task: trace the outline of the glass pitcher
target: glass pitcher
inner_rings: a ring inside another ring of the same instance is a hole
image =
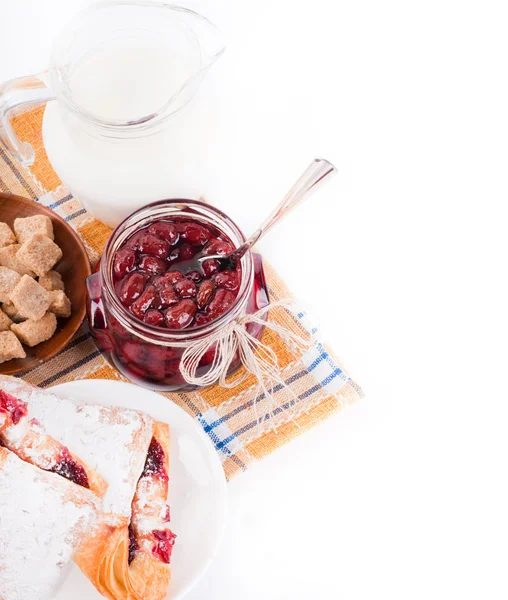
[[[43,120],[43,137],[45,149],[55,170],[66,187],[96,218],[113,227],[135,210],[153,201],[168,197],[198,197],[206,193],[207,183],[212,174],[207,168],[207,142],[215,135],[213,111],[207,97],[196,93],[203,77],[225,49],[217,28],[204,17],[191,10],[162,2],[118,0],[96,3],[79,14],[54,42],[50,69],[40,75],[12,80],[0,86],[0,140],[13,157],[27,167],[35,161],[33,147],[18,139],[9,121],[10,117],[26,105],[47,102]]]

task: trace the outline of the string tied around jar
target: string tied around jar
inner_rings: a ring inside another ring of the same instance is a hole
[[[287,345],[292,344],[302,351],[309,349],[313,342],[313,336],[301,326],[302,335],[265,317],[267,312],[280,307],[296,318],[296,312],[293,301],[287,298],[270,304],[254,313],[241,315],[204,339],[187,343],[181,358],[180,369],[183,378],[188,384],[203,387],[218,383],[225,388],[233,388],[243,382],[249,374],[253,375],[257,383],[255,399],[262,393],[268,402],[268,414],[272,416],[275,404],[274,390],[284,388],[296,400],[297,396],[283,378],[277,355],[273,348],[250,334],[246,328],[250,324],[264,326],[278,335]],[[202,376],[196,373],[205,354],[215,345],[214,357],[209,369]],[[244,368],[241,374],[228,380],[228,372],[237,353]],[[254,401],[254,410],[256,410],[256,401]],[[259,419],[256,413],[256,418],[259,424]]]

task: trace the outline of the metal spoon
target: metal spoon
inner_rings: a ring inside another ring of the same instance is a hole
[[[324,159],[314,159],[286,195],[282,201],[274,211],[251,237],[234,251],[228,255],[218,255],[202,256],[197,260],[202,261],[212,259],[220,260],[222,268],[230,268],[264,235],[271,229],[285,216],[294,208],[314,193],[324,182],[329,180],[330,176],[337,172],[337,169],[328,161]]]

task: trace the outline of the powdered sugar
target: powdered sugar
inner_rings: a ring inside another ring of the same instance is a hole
[[[145,535],[157,529],[161,530],[169,527],[166,517],[167,513],[167,483],[158,477],[148,476],[140,479],[137,486],[136,493],[133,504],[132,517],[132,524],[137,535]]]
[[[108,482],[109,486],[104,499],[104,512],[129,517],[136,482],[143,468],[147,450],[152,434],[152,422],[149,417],[131,410],[91,405],[76,407],[70,402],[57,399],[61,408],[62,403],[69,403],[74,409],[74,414],[64,421],[40,413],[42,406],[40,402],[34,402],[34,412],[48,432],[61,441],[93,468]],[[52,405],[55,397],[43,399],[46,410]]]
[[[11,425],[5,428],[3,434],[6,439],[11,443],[16,445],[20,443],[29,431],[30,429],[29,419],[23,418],[15,425]]]
[[[24,436],[30,431],[32,434],[35,443],[25,446],[22,458],[45,470],[51,470],[57,463],[60,454],[57,448],[57,444],[49,443],[48,437],[36,419],[30,419],[30,421],[22,422],[18,425],[24,425],[25,433],[23,437],[19,436],[20,440],[16,442],[12,439],[16,434],[16,428],[11,428],[5,432],[4,436],[7,442],[7,447],[13,447],[21,442]]]
[[[49,597],[60,577],[64,566],[69,562],[76,547],[94,524],[99,503],[92,493],[54,474],[45,472],[21,460],[6,450],[0,449],[0,597],[4,600],[43,600]]]
[[[106,480],[109,486],[103,501],[105,512],[130,518],[132,501],[136,484],[143,469],[153,430],[153,420],[148,415],[128,409],[90,405],[77,406],[69,400],[59,398],[52,394],[38,389],[16,379],[1,377],[0,386],[9,393],[21,398],[28,404],[29,420],[37,419],[45,432],[64,445]]]

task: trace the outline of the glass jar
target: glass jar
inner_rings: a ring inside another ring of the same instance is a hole
[[[182,345],[188,342],[204,340],[238,317],[254,313],[268,305],[269,299],[261,256],[248,251],[241,260],[241,281],[238,295],[229,310],[212,322],[186,329],[172,330],[151,326],[139,320],[121,304],[115,292],[113,277],[113,263],[115,254],[126,240],[137,231],[159,220],[172,219],[193,221],[219,230],[237,247],[245,241],[245,236],[233,221],[218,209],[199,201],[179,199],[158,201],[142,208],[132,214],[116,228],[109,239],[96,272],[88,280],[88,300],[87,309],[90,328],[98,346],[112,365],[128,378],[141,385],[160,391],[170,391],[195,389],[187,384],[180,371],[180,360],[185,349]],[[215,356],[215,348],[212,344],[200,362],[196,375],[202,377],[210,368]],[[249,323],[246,330],[257,339],[261,338],[265,326]],[[238,353],[232,361],[229,374],[235,372],[241,365]]]

